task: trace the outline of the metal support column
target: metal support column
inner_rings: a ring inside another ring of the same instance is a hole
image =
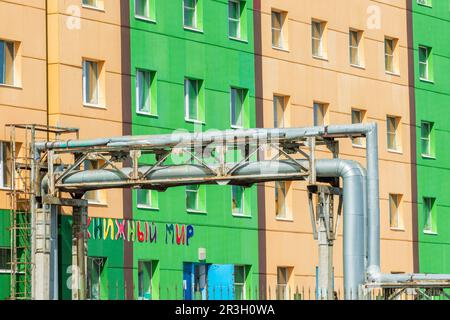
[[[87,207],[81,207],[75,206],[73,210],[72,239],[72,300],[86,300],[87,275]]]
[[[319,252],[318,277],[317,300],[334,300],[334,283],[333,260],[333,248],[340,218],[342,201],[340,201],[337,213],[337,219],[334,219],[334,195],[339,195],[341,200],[341,189],[332,187],[320,185],[312,185],[308,186],[311,221],[313,225],[313,231],[314,239],[318,240]],[[314,215],[314,207],[312,194],[317,194],[316,215]]]

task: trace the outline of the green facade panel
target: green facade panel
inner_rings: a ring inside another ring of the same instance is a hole
[[[132,135],[172,133],[177,130],[188,131],[206,131],[212,129],[222,130],[231,128],[231,113],[230,108],[231,88],[246,89],[244,124],[248,127],[255,127],[255,82],[253,34],[253,1],[242,1],[241,28],[242,42],[228,37],[228,1],[200,0],[197,13],[200,23],[198,32],[183,28],[183,1],[155,1],[155,22],[143,21],[134,17],[134,3],[131,1],[131,91]],[[258,281],[258,219],[256,187],[246,189],[244,196],[249,217],[237,217],[232,215],[232,192],[230,186],[204,186],[205,198],[203,213],[187,212],[185,186],[158,193],[158,210],[137,208],[137,195],[133,192],[133,220],[155,222],[159,231],[157,243],[145,243],[135,242],[133,247],[134,271],[134,284],[138,284],[138,262],[144,260],[156,263],[153,288],[153,298],[168,299],[183,299],[183,272],[185,263],[200,263],[223,265],[245,265],[249,270],[247,278],[247,298],[255,298]],[[136,69],[155,72],[157,81],[156,85],[157,115],[144,115],[136,113]],[[193,123],[185,120],[185,101],[184,82],[186,78],[199,80],[199,119],[202,123]],[[192,226],[194,233],[188,246],[165,242],[166,225]],[[199,248],[206,249],[206,261],[199,261]]]
[[[418,5],[418,1],[412,0],[412,4],[414,49],[415,95],[417,146],[418,225],[419,255],[419,264],[420,272],[431,273],[450,273],[450,231],[448,227],[450,223],[450,195],[447,187],[450,180],[450,150],[448,146],[450,139],[450,115],[448,111],[450,104],[450,9],[448,1],[433,0],[430,6]],[[426,157],[422,155],[421,143],[421,125],[423,121],[432,123],[431,143],[432,157]],[[427,47],[430,52],[428,62],[429,77],[428,81],[420,78],[419,55],[419,47]],[[432,212],[434,230],[430,232],[423,231],[426,224],[427,212],[423,198],[431,198],[435,199]]]

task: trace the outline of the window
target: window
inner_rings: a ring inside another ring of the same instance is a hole
[[[231,123],[232,127],[241,128],[245,127],[244,126],[244,106],[246,94],[246,90],[242,89],[231,88]]]
[[[203,184],[202,186],[198,185],[188,185],[190,186],[186,186],[186,207],[188,211],[197,212],[205,212],[206,210],[206,196],[205,187]]]
[[[83,0],[82,3],[82,4],[87,6],[96,7],[98,6],[97,1],[98,0]]]
[[[6,142],[1,142],[0,140],[0,188],[6,188],[10,186],[11,173],[10,166],[11,155],[10,144]]]
[[[198,0],[183,0],[184,12],[184,25],[185,27],[197,29],[198,27],[197,14]]]
[[[401,195],[397,194],[389,194],[389,210],[390,224],[390,228],[395,229],[402,229],[403,227],[403,220],[401,216],[400,207]]]
[[[312,30],[312,56],[322,58],[326,56],[325,55],[324,36],[324,32],[326,23],[321,21],[312,20],[311,26]]]
[[[387,142],[388,150],[399,151],[399,145],[398,130],[398,126],[400,121],[400,117],[387,116]]]
[[[14,42],[5,41],[0,39],[0,84],[9,85],[14,85],[14,65],[15,53]]]
[[[245,300],[246,298],[246,286],[245,282],[246,278],[246,267],[242,265],[235,265],[234,268],[234,284],[235,300]]]
[[[433,123],[425,121],[421,121],[421,152],[422,156],[427,157],[432,157],[432,142],[431,137],[432,133]]]
[[[424,203],[424,230],[423,228],[424,233],[437,233],[437,222],[435,208],[434,209],[435,203],[436,198],[425,197],[424,199],[423,197]]]
[[[279,181],[275,182],[275,202],[276,216],[277,218],[286,219],[288,218],[287,208],[286,201],[286,182],[277,182]]]
[[[140,19],[155,21],[155,0],[135,0],[135,16]]]
[[[203,113],[201,109],[200,96],[200,92],[201,82],[198,80],[189,79],[185,79],[184,89],[185,91],[185,119],[188,121],[201,122],[203,119]]]
[[[289,278],[289,268],[285,267],[278,267],[277,270],[277,300],[288,300],[289,298],[288,286]]]
[[[99,105],[99,67],[98,62],[85,60],[83,62],[83,103],[89,105]]]
[[[431,7],[432,5],[432,0],[417,0],[417,3],[420,5]]]
[[[284,49],[288,46],[285,43],[284,34],[283,30],[285,21],[285,13],[278,11],[272,11],[271,15],[272,25],[272,46],[275,48]]]
[[[138,208],[151,209],[158,209],[158,192],[154,190],[138,189],[137,192],[137,206]]]
[[[83,6],[85,7],[97,9],[102,10],[104,9],[104,5],[103,0],[83,0],[82,3]]]
[[[136,72],[136,112],[142,114],[153,115],[157,115],[157,110],[156,106],[157,102],[156,95],[156,76],[155,72],[144,70],[139,70],[139,68]]]
[[[229,14],[229,35],[230,37],[240,39],[241,37],[241,1],[239,0],[229,0],[228,4]]]
[[[419,75],[421,80],[430,80],[430,65],[429,60],[430,62],[430,56],[431,48],[422,46],[419,46]]]
[[[385,70],[388,72],[392,73],[396,73],[396,53],[397,39],[385,37]]]
[[[138,300],[152,300],[152,279],[153,275],[152,268],[152,261],[138,261]]]
[[[315,102],[313,107],[314,121],[314,126],[323,126],[327,124],[326,117],[328,108],[326,104],[320,103]]]
[[[89,300],[99,300],[103,298],[105,294],[107,295],[106,288],[102,282],[104,275],[103,275],[105,267],[106,258],[102,257],[87,257],[87,291]]]
[[[245,214],[245,206],[244,197],[245,191],[244,187],[238,186],[232,186],[232,213],[235,214],[241,215]]]
[[[360,42],[362,33],[363,32],[354,30],[350,30],[349,33],[349,50],[350,64],[352,65],[359,66],[361,65],[360,52]]]
[[[10,272],[11,268],[10,264],[11,260],[11,249],[9,248],[0,248],[0,272]]]
[[[353,109],[352,108],[351,115],[352,124],[358,124],[363,122],[364,115],[364,111],[363,110]],[[352,144],[355,146],[364,146],[364,140],[362,137],[358,137],[356,138],[352,138]]]
[[[274,128],[284,128],[285,126],[285,105],[286,97],[282,96],[275,95],[273,99],[274,103]]]

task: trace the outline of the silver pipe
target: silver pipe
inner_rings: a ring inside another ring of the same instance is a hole
[[[339,159],[325,159],[316,161],[317,177],[339,177],[343,179],[344,200],[343,205],[344,217],[344,282],[346,290],[346,299],[356,299],[358,295],[358,288],[364,283],[365,277],[364,269],[365,259],[364,236],[364,219],[365,213],[363,192],[365,177],[365,171],[357,162]],[[270,181],[284,179],[278,174],[293,174],[302,172],[300,166],[292,160],[285,160],[277,162],[266,161],[244,164],[234,172],[233,176],[263,175],[268,176]],[[209,170],[201,166],[193,165],[182,165],[178,166],[166,166],[151,173],[148,178],[150,184],[152,180],[168,180],[164,187],[171,187],[181,183],[173,179],[186,177],[191,178],[189,183],[194,183],[206,177],[215,176]],[[85,188],[90,190],[108,188],[108,183],[127,182],[128,180],[114,170],[101,170],[75,171],[63,179],[63,183],[72,184],[94,183],[97,185]],[[139,170],[142,174],[148,170],[149,166],[140,166]],[[123,168],[122,171],[128,175],[134,168]],[[301,160],[300,164],[308,169],[308,161]],[[44,184],[49,184],[47,179]]]

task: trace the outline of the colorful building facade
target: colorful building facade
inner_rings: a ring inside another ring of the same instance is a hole
[[[444,1],[388,0],[348,0],[346,6],[325,0],[179,0],[105,1],[100,0],[0,1],[0,126],[10,123],[34,123],[80,128],[80,139],[111,136],[161,134],[182,131],[196,132],[257,127],[290,127],[367,122],[378,122],[379,145],[381,229],[381,269],[385,273],[420,272],[447,272],[446,197],[445,107],[449,93],[449,11]],[[105,190],[86,193],[85,198],[89,200],[88,295],[89,299],[298,299],[297,292],[316,288],[317,244],[312,235],[305,182],[263,184],[247,188],[214,185],[179,187],[167,190]],[[9,271],[7,266],[10,246],[7,160],[9,132],[0,130],[0,156],[0,299],[9,298]],[[71,210],[63,209],[59,217],[59,299],[71,299]],[[340,143],[340,156],[365,164],[365,149],[363,139]],[[342,291],[342,233],[340,229],[334,252],[335,291]],[[83,163],[84,168],[98,168],[103,162],[91,159]],[[328,159],[332,154],[321,149],[316,154]],[[143,165],[154,160],[145,155],[140,159]],[[191,159],[170,158],[172,163]]]
[[[450,265],[448,260],[450,239],[448,229],[449,221],[447,216],[449,200],[446,190],[449,158],[447,147],[449,121],[446,110],[450,102],[450,29],[450,9],[448,1],[413,1],[412,8],[413,33],[414,71],[414,87],[416,120],[417,186],[417,228],[419,267],[421,272],[432,273],[449,273]]]

